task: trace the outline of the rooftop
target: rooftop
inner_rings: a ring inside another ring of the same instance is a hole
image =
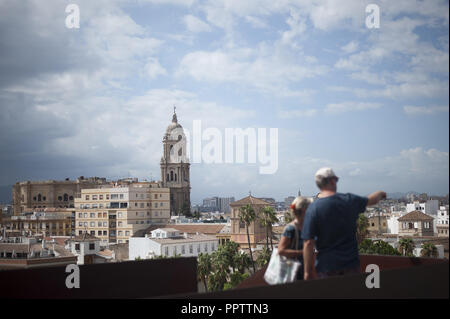
[[[260,199],[250,195],[246,197],[237,201],[230,203],[230,206],[233,207],[237,207],[247,205],[265,205],[270,206],[270,203],[261,199]]]
[[[161,244],[167,244],[182,243],[186,243],[204,241],[208,241],[217,240],[216,236],[211,236],[203,234],[199,234],[201,235],[190,235],[186,238],[183,236],[164,238],[153,238],[147,237],[151,240]]]
[[[427,221],[435,219],[434,218],[430,216],[419,211],[413,211],[409,213],[399,218],[398,217],[398,221],[404,221],[419,220],[423,220]]]

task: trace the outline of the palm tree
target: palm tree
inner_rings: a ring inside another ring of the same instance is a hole
[[[399,249],[403,256],[413,256],[413,252],[414,246],[413,240],[409,238],[402,238],[399,242]]]
[[[255,274],[256,271],[255,265],[254,263],[253,256],[251,248],[249,232],[249,227],[254,220],[255,222],[256,216],[256,215],[255,211],[251,205],[248,204],[239,208],[239,218],[240,222],[244,223],[245,225],[247,235],[248,243],[249,250],[252,263],[252,267]]]
[[[207,254],[200,253],[198,257],[198,264],[197,269],[198,279],[203,282],[205,289],[205,291],[208,291],[207,282],[213,268],[211,255]]]
[[[272,225],[270,215],[273,210],[270,206],[267,206],[262,209],[261,214],[259,218],[261,225],[265,228],[266,232],[266,249],[268,249],[269,243],[269,229],[271,226]]]
[[[424,243],[423,245],[422,243],[421,256],[424,257],[436,257],[438,256],[438,252],[436,247],[434,244],[430,243]]]

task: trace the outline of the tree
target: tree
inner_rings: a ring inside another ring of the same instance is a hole
[[[358,245],[360,245],[365,238],[366,238],[369,233],[368,231],[369,223],[368,219],[364,214],[360,214],[358,217],[357,222],[357,235],[356,233]]]
[[[249,275],[248,273],[242,273],[236,272],[231,275],[231,278],[230,282],[225,283],[223,289],[226,290],[231,289],[235,287],[250,276]]]
[[[422,244],[421,255],[423,257],[438,257],[438,253],[437,249],[435,245],[431,243],[424,243]]]
[[[394,248],[389,244],[383,240],[379,240],[373,241],[369,239],[364,239],[361,243],[359,247],[359,252],[363,254],[367,254],[388,255],[401,255],[399,251]]]
[[[293,221],[294,218],[293,218],[292,214],[288,211],[286,211],[284,215],[284,219],[286,224],[287,224]]]
[[[272,230],[273,226],[274,223],[278,222],[274,208],[270,206],[266,206],[262,209],[261,213],[260,218],[261,225],[266,228],[266,247],[268,247],[268,242],[270,236],[271,247],[271,250],[273,250]]]
[[[256,220],[256,215],[255,211],[251,205],[247,204],[239,209],[239,218],[240,222],[244,223],[245,225],[247,235],[249,252],[250,252],[250,256],[252,263],[253,272],[255,273],[256,271],[255,265],[254,263],[250,240],[249,231],[249,226],[250,226],[252,222]]]
[[[204,283],[206,291],[218,291],[232,288],[249,276],[245,274],[247,270],[251,265],[251,260],[248,254],[239,250],[239,245],[234,242],[228,242],[223,245],[219,246],[216,251],[209,255],[200,254],[198,258],[198,279]]]
[[[198,261],[197,270],[198,279],[203,282],[205,289],[205,291],[208,291],[208,287],[207,285],[208,279],[213,269],[212,264],[212,259],[210,255],[206,254],[200,253],[198,257]]]
[[[408,238],[402,238],[399,242],[399,249],[402,255],[405,256],[410,256],[410,257],[414,256],[413,254],[414,244],[412,239]]]
[[[261,268],[269,262],[271,257],[271,251],[267,248],[269,247],[264,247],[258,256],[256,260],[257,265]]]

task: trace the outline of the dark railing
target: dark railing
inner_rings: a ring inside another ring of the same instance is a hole
[[[66,267],[62,266],[0,271],[0,298],[37,298],[44,299],[53,298],[57,299],[78,298],[141,298],[193,293],[197,293],[197,263],[196,258],[181,258],[135,261],[129,261],[118,263],[111,263],[84,265],[79,265],[80,275],[80,288],[66,288],[66,277],[72,274],[65,272]]]
[[[299,281],[289,284],[269,286],[263,278],[266,268],[261,269],[234,289],[226,291],[191,295],[186,297],[195,299],[199,298],[226,299],[230,298],[239,299],[286,299],[309,298],[331,298],[336,299],[348,298],[352,299],[363,298],[449,298],[449,292],[449,265],[448,260],[433,258],[418,258],[372,255],[361,255],[361,274],[327,278],[308,281]],[[366,265],[375,264],[379,266],[380,272],[380,288],[368,289],[365,282],[368,275],[365,273]]]

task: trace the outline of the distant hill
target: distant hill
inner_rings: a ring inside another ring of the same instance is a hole
[[[8,204],[12,203],[12,189],[13,185],[3,185],[5,186],[0,186],[0,204]]]

